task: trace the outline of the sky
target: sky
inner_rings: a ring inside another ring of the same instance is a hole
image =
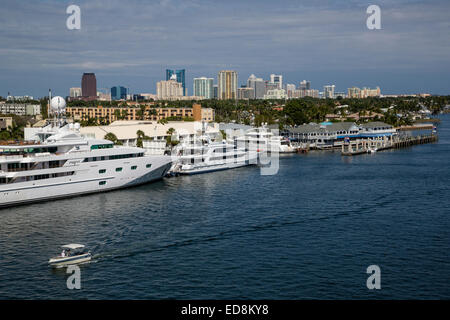
[[[55,95],[68,96],[70,87],[80,87],[82,74],[86,72],[95,72],[98,90],[120,85],[130,88],[131,93],[156,93],[156,81],[165,80],[165,68],[186,69],[187,94],[192,95],[192,78],[203,76],[217,78],[218,70],[229,69],[238,71],[239,85],[245,84],[251,73],[268,80],[271,73],[284,75],[284,83],[298,84],[305,79],[311,81],[312,87],[321,91],[324,85],[336,84],[336,91],[346,92],[348,87],[380,87],[383,94],[428,92],[434,94],[450,94],[450,1],[416,1],[396,0],[347,1],[318,0],[314,1],[286,0],[162,0],[158,1],[146,0],[2,0],[0,4],[0,96],[19,95],[46,96],[50,87]],[[70,30],[66,27],[67,7],[74,4],[81,8],[81,30]],[[381,10],[381,30],[369,30],[366,25],[368,5],[378,5]]]

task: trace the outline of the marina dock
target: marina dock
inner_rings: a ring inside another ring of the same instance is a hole
[[[342,144],[342,150],[341,154],[344,156],[351,156],[363,154],[376,152],[389,149],[394,149],[407,147],[420,144],[431,143],[438,141],[438,136],[435,134],[426,134],[428,135],[423,135],[404,137],[393,136],[374,139],[359,139],[346,143]]]
[[[406,131],[425,130],[432,130],[434,126],[433,124],[427,123],[422,123],[424,124],[419,124],[407,126],[403,126],[397,127],[396,128],[397,131]]]

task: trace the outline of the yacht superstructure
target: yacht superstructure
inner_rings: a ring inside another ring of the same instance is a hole
[[[268,128],[264,127],[249,129],[243,136],[237,138],[237,142],[239,146],[245,147],[246,150],[252,151],[256,151],[260,153],[292,153],[297,151],[291,144],[289,140],[283,137],[278,135],[274,135]]]
[[[247,152],[244,148],[240,148],[235,144],[231,144],[224,141],[212,142],[209,137],[203,136],[198,139],[197,143],[185,143],[177,147],[173,153],[176,160],[174,165],[171,171],[176,174],[195,174],[236,168],[254,164],[257,164],[257,152]]]
[[[73,196],[84,194],[107,191],[145,183],[162,178],[167,173],[171,166],[171,156],[146,155],[143,148],[115,146],[110,140],[87,139],[81,136],[78,131],[80,125],[64,124],[58,121],[39,130],[33,142],[25,142],[12,144],[0,143],[0,207]]]

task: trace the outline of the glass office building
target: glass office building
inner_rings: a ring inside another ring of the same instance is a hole
[[[127,88],[120,86],[116,86],[111,88],[111,100],[126,100],[127,98]]]
[[[176,70],[166,69],[166,81],[170,80],[175,73],[177,82],[182,83],[183,91],[183,95],[187,95],[186,89],[185,76],[185,69]]]

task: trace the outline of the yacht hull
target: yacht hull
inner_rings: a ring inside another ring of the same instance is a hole
[[[71,176],[46,180],[19,183],[8,185],[8,188],[0,187],[0,209],[2,208],[39,202],[48,201],[116,190],[149,183],[163,178],[171,166],[171,161],[170,157],[162,156],[148,157],[127,159],[124,162],[119,160],[82,164],[75,168],[76,174]],[[107,169],[105,174],[99,174],[99,169]],[[130,171],[131,166],[137,166],[136,170]],[[116,172],[115,168],[123,168],[121,172]],[[152,168],[145,168],[150,163]]]
[[[92,256],[90,253],[69,257],[59,257],[51,258],[49,261],[49,265],[53,267],[61,267],[71,265],[84,263],[90,261]]]
[[[255,164],[256,164],[256,159],[255,159],[254,163],[244,163],[246,162],[240,163],[221,164],[219,165],[212,165],[201,167],[197,167],[193,169],[182,169],[178,172],[177,173],[184,175],[192,175],[212,172],[233,169],[250,165]]]

